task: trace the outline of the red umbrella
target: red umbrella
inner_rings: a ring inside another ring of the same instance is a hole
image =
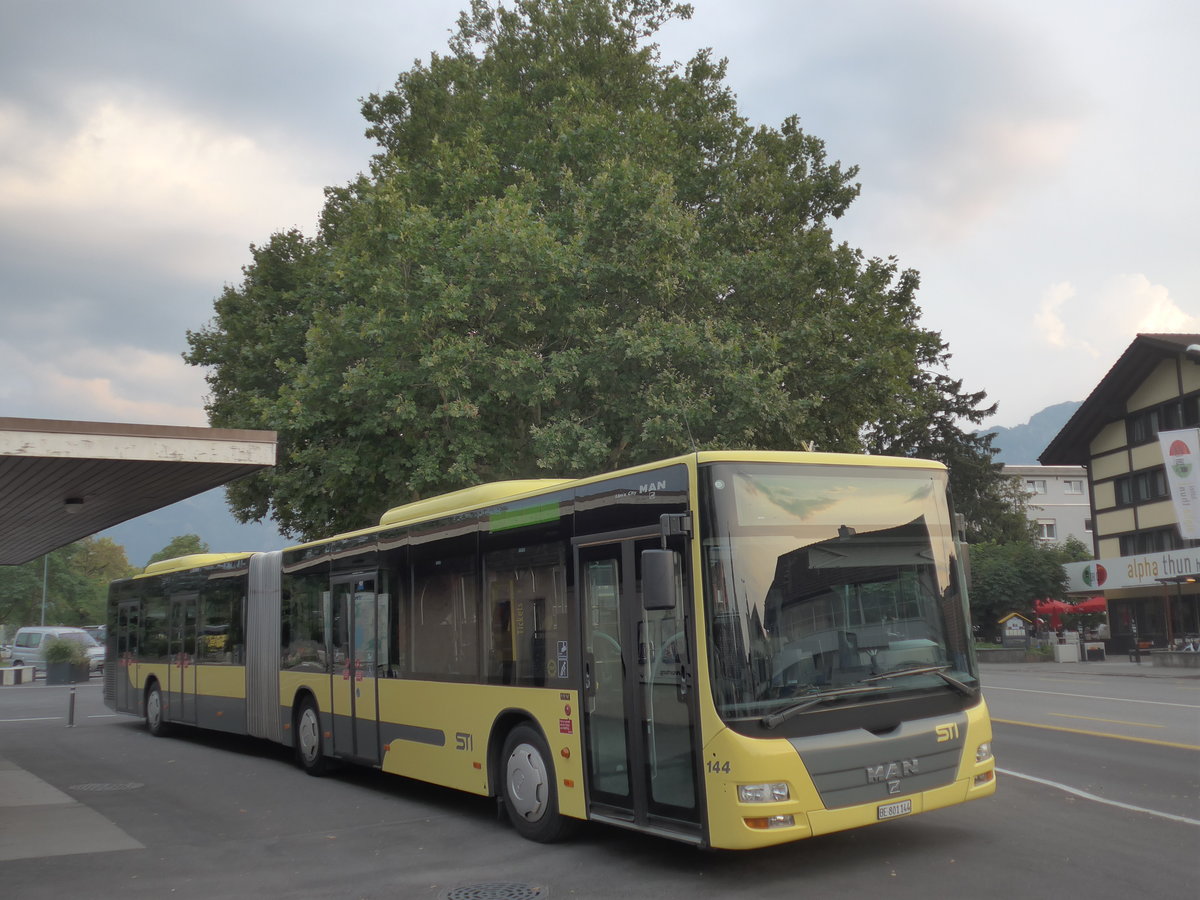
[[[1040,616],[1048,617],[1052,628],[1056,630],[1061,626],[1060,614],[1073,612],[1075,608],[1072,604],[1057,600],[1046,599],[1034,602],[1034,610]]]
[[[1080,613],[1094,613],[1107,612],[1107,600],[1102,596],[1095,596],[1075,604],[1072,611]]]

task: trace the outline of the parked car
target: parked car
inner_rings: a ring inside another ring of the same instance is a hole
[[[13,666],[31,665],[44,672],[46,668],[45,653],[46,646],[54,639],[64,639],[74,641],[82,645],[89,660],[91,673],[102,672],[105,660],[105,648],[82,628],[57,626],[28,626],[17,630],[12,646],[12,662]]]

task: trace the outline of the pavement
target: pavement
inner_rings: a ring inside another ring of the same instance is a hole
[[[1060,674],[1064,673],[1109,676],[1152,678],[1200,679],[1200,667],[1177,667],[1153,665],[1147,655],[1140,664],[1128,660],[1126,653],[1119,656],[1110,656],[1102,661],[1076,662],[1072,663],[1037,662],[1011,663],[979,663],[982,673],[1000,670],[1028,672],[1046,674]]]
[[[70,796],[0,756],[0,861],[35,858],[63,854],[103,852],[117,850],[143,849],[143,845],[131,837],[112,822]],[[1200,679],[1200,668],[1155,667],[1148,659],[1139,664],[1122,657],[1101,661],[1066,663],[1038,662],[1014,663],[983,663],[980,667],[986,684],[988,672],[999,670],[1028,672],[1046,675],[1080,675],[1147,678]],[[46,687],[43,681],[32,684],[0,687],[0,697],[11,696],[10,692],[37,691]],[[93,787],[79,784],[78,789]]]

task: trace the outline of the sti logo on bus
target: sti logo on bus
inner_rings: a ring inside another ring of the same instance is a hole
[[[867,784],[886,782],[889,794],[896,794],[900,793],[901,778],[910,776],[918,773],[918,759],[914,758],[896,761],[865,768]]]
[[[957,739],[959,736],[959,731],[957,723],[950,723],[936,726],[937,742],[940,743]]]

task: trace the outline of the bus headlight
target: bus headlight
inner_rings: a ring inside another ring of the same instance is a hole
[[[785,801],[791,798],[787,783],[761,783],[755,784],[738,785],[738,793],[739,801],[743,803],[764,803]]]
[[[976,763],[982,763],[992,758],[992,750],[990,742],[984,742],[978,746],[976,753]]]

